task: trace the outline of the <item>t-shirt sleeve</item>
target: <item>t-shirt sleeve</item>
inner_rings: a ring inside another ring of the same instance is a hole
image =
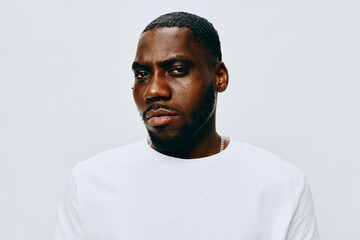
[[[319,236],[316,221],[314,206],[311,194],[310,188],[305,179],[303,179],[303,189],[299,199],[298,205],[290,223],[287,234],[286,240],[320,240]]]
[[[80,221],[78,203],[77,194],[76,183],[74,175],[74,169],[70,174],[67,187],[65,193],[62,198],[58,209],[57,218],[53,234],[51,240],[82,240],[83,238]]]

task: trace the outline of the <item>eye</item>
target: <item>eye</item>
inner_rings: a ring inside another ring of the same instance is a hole
[[[134,76],[136,80],[141,81],[147,79],[149,76],[149,72],[145,71],[137,71],[136,73],[135,71],[135,76]]]
[[[174,67],[170,69],[169,74],[173,76],[178,77],[184,76],[188,73],[188,69],[184,67],[176,66],[178,67]]]

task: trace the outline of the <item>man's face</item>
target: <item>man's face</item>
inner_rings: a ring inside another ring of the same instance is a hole
[[[189,28],[181,27],[164,27],[150,30],[142,34],[140,38],[133,66],[135,77],[133,92],[133,97],[143,119],[153,144],[159,151],[172,151],[182,146],[201,129],[210,121],[208,121],[214,114],[216,92],[215,94],[213,68],[209,61],[209,54],[192,39],[192,32]]]

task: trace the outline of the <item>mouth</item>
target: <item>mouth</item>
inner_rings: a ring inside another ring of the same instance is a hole
[[[170,110],[160,108],[155,110],[153,109],[147,112],[145,118],[145,119],[148,123],[150,125],[154,127],[161,126],[165,125],[169,123],[178,117],[178,113]]]

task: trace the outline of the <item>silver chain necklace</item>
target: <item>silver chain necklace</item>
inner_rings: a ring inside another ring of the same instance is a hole
[[[224,149],[225,139],[221,136],[220,150],[221,153]]]

